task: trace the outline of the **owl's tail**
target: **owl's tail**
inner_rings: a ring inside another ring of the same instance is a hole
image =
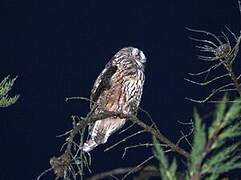
[[[89,152],[99,145],[102,144],[106,143],[110,135],[111,135],[123,126],[125,122],[125,119],[118,119],[108,118],[100,121],[96,121],[92,129],[90,134],[90,138],[84,143],[82,150],[86,152]]]
[[[83,151],[85,152],[89,152],[94,149],[94,148],[98,146],[98,145],[93,139],[89,139],[89,140],[85,142],[82,148]]]

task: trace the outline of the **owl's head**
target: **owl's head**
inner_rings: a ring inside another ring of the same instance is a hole
[[[145,62],[146,62],[146,58],[143,52],[137,48],[133,47],[124,47],[126,48],[122,48],[119,52],[116,53],[114,57],[117,61],[124,63],[126,62],[124,61],[128,61],[130,64],[130,62],[135,64],[140,67],[143,67]]]

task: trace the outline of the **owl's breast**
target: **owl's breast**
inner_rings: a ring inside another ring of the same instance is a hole
[[[134,112],[138,108],[142,92],[143,80],[138,72],[122,71],[123,72],[118,72],[116,73],[112,76],[109,89],[103,92],[99,99],[99,102],[104,110],[111,111],[121,112],[126,113],[130,113]]]
[[[116,74],[111,78],[110,87],[105,93],[105,99],[104,97],[103,101],[105,105],[105,108],[109,111],[122,111],[123,103],[124,92],[125,93],[123,90],[124,80],[124,76]]]

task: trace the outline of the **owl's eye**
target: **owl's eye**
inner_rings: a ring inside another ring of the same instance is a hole
[[[138,51],[138,53],[134,56],[139,59],[141,58],[141,56],[140,51]]]

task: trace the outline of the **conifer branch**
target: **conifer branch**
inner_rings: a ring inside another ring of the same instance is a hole
[[[190,159],[188,159],[188,167],[186,175],[186,179],[195,180],[199,180],[207,178],[213,180],[217,179],[223,174],[235,169],[241,169],[241,151],[240,153],[241,144],[238,139],[241,137],[241,99],[239,98],[230,104],[226,95],[222,100],[217,106],[214,114],[213,121],[209,128],[206,127],[202,121],[202,119],[199,115],[195,109],[194,112],[194,117],[195,121],[194,134]],[[167,180],[173,179],[177,179],[177,175],[175,161],[172,161],[173,167],[169,164],[162,148],[158,145],[158,141],[154,137],[154,142],[155,146],[154,153],[159,161],[160,167],[160,172],[162,179]]]
[[[17,78],[18,77],[16,77],[12,79],[9,78],[9,76],[5,77],[0,83],[0,107],[7,107],[13,104],[18,100],[19,96],[20,95],[16,95],[12,97],[9,97],[9,94],[8,94],[10,90],[11,90],[14,83]]]

